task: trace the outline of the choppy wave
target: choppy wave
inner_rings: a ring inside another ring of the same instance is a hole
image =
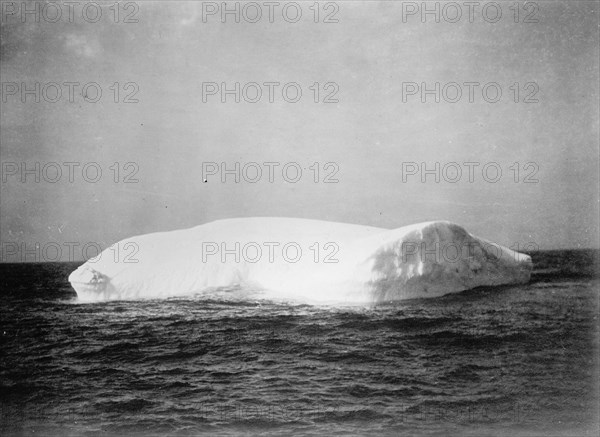
[[[0,369],[1,435],[249,435],[366,435],[593,435],[598,425],[598,361],[598,277],[589,275],[590,266],[581,267],[582,275],[560,278],[543,272],[565,265],[565,255],[533,253],[534,262],[543,268],[528,285],[483,288],[433,299],[415,299],[364,307],[319,306],[246,299],[233,300],[216,295],[210,300],[192,296],[150,300],[97,302],[81,305],[64,277],[75,265],[0,265],[3,304],[0,308],[2,359]],[[596,263],[597,253],[572,252],[568,264],[579,265],[573,257]]]

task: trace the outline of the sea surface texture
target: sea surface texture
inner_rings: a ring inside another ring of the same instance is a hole
[[[234,289],[216,290],[214,294],[182,298],[81,303],[66,279],[78,263],[0,264],[1,305],[0,310],[0,435],[334,435],[598,435],[598,251],[552,251],[532,253],[534,270],[530,284],[479,289],[432,299],[412,300],[372,306],[312,306],[253,299]]]

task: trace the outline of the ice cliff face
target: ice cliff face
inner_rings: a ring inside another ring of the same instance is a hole
[[[81,266],[68,277],[81,301],[141,299],[209,293],[222,287],[232,290],[253,290],[260,297],[318,303],[367,303],[439,296],[480,286],[523,283],[529,280],[532,266],[530,257],[471,235],[459,225],[441,221],[423,223],[391,230],[371,227],[311,220],[280,218],[242,218],[216,221],[189,229],[143,235],[123,240]]]

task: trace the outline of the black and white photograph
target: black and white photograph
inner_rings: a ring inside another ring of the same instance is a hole
[[[397,1],[391,0],[202,1],[198,0],[0,0],[0,436],[451,436],[598,437],[600,423],[600,0]]]

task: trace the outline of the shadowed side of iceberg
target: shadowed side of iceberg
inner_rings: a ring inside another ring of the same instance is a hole
[[[69,275],[68,279],[74,289],[77,292],[79,300],[84,301],[91,300],[89,301],[100,300],[109,300],[110,296],[114,294],[112,287],[108,278],[95,270],[87,263],[80,266]]]
[[[474,236],[458,225],[443,221],[436,221],[390,231],[385,237],[385,241],[377,240],[377,247],[362,267],[368,269],[372,277],[368,280],[374,302],[391,301],[406,299],[435,297],[483,286],[491,286],[527,283],[530,279],[533,266],[530,256]]]

